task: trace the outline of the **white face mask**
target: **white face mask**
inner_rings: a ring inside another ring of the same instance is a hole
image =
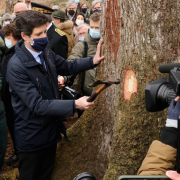
[[[10,48],[14,45],[12,45],[12,41],[5,38],[5,43],[8,48]]]
[[[79,41],[84,41],[84,37],[79,37]]]
[[[78,26],[84,23],[84,20],[76,20],[76,23]]]
[[[7,21],[3,23],[3,26],[5,26],[11,23],[10,21]]]

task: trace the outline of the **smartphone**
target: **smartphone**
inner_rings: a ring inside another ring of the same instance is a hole
[[[151,175],[147,176],[135,175],[123,175],[119,177],[118,180],[171,180],[169,177],[161,175]]]

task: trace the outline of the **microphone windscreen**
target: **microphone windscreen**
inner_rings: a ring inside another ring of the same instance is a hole
[[[180,68],[180,63],[174,63],[170,64],[164,64],[159,66],[159,72],[164,73],[169,73],[171,69],[174,69],[172,68],[176,67]]]

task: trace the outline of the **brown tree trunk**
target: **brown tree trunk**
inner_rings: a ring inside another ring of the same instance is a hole
[[[9,13],[12,14],[11,9],[11,5],[9,0],[6,0],[6,4],[5,13]]]
[[[95,105],[85,112],[81,118],[68,131],[68,140],[64,139],[58,146],[56,162],[52,179],[71,180],[78,174],[82,172],[89,172],[94,174],[98,180],[116,180],[121,174],[136,174],[152,140],[159,139],[160,128],[163,126],[166,118],[166,111],[153,113],[147,112],[145,108],[145,88],[146,84],[165,75],[158,72],[158,66],[163,63],[173,62],[179,59],[179,34],[180,0],[103,0],[102,5],[101,31],[102,39],[102,53],[106,58],[97,68],[97,79],[119,78],[121,81],[121,85],[113,85],[100,94],[95,101]]]

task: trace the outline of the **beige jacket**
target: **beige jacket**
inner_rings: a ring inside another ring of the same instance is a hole
[[[146,156],[141,165],[140,169],[139,169],[137,174],[140,175],[165,175],[165,174],[167,170],[171,170],[174,168],[176,159],[177,151],[176,149],[168,145],[162,143],[161,141],[156,140],[154,141],[153,141],[150,147]]]

